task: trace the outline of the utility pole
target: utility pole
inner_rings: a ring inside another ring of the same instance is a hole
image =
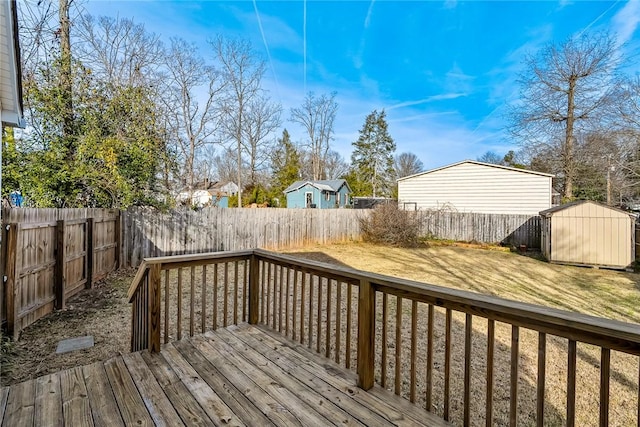
[[[70,0],[59,0],[59,20],[60,26],[59,30],[60,46],[60,88],[63,100],[63,104],[61,113],[63,121],[62,128],[67,160],[72,160],[75,155],[74,143],[72,139],[73,131],[73,112],[72,89],[72,62],[70,38],[70,23],[69,12]]]

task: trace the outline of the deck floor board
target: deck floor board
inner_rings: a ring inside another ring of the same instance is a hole
[[[378,387],[368,393],[356,387],[355,372],[347,370],[266,328],[242,324],[164,345],[159,355],[145,351],[119,356],[109,360],[71,369],[0,389],[0,421],[2,425],[76,425],[237,426],[285,426],[330,425],[365,426],[449,425],[420,408]]]

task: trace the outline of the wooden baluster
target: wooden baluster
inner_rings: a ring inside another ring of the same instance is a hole
[[[190,282],[191,280],[190,287],[190,312],[189,331],[189,335],[192,336],[194,335],[195,325],[195,267],[191,267]]]
[[[298,285],[298,270],[294,268],[293,273],[293,286],[292,309],[292,329],[291,327],[292,335],[292,340],[296,342],[297,336],[297,317],[298,295],[297,289]]]
[[[567,420],[567,427],[573,427],[575,424],[575,398],[576,376],[576,341],[572,340],[569,340],[568,347],[568,361],[567,384],[567,408],[566,412]]]
[[[244,264],[243,285],[243,291],[242,296],[243,308],[242,321],[248,321],[248,313],[247,309],[248,303],[248,295],[247,291],[249,279],[249,261],[245,259]],[[253,322],[254,324],[258,322]]]
[[[467,426],[470,425],[470,399],[471,377],[471,356],[472,334],[472,314],[466,314],[465,319],[465,355],[464,378],[463,416],[463,425]]]
[[[450,379],[451,357],[451,332],[452,314],[451,309],[446,309],[445,332],[445,358],[444,391],[444,413],[443,417],[446,421],[450,420],[449,416],[450,402]]]
[[[607,427],[609,424],[609,409],[610,387],[610,359],[611,351],[607,348],[601,348],[600,397],[600,402],[599,425],[602,427]]]
[[[417,336],[417,324],[418,306],[417,301],[413,300],[412,302],[411,325],[411,349],[410,356],[411,360],[410,383],[410,400],[413,404],[415,402],[416,394],[416,358]]]
[[[346,368],[350,370],[351,364],[351,340],[352,318],[352,312],[351,314],[352,306],[352,284],[347,281],[347,306],[346,323],[347,323],[345,343],[345,356]]]
[[[228,286],[229,282],[228,271],[228,262],[224,262],[224,287],[223,310],[223,327],[227,328],[228,324]]]
[[[285,336],[288,337],[289,333],[289,317],[290,313],[289,310],[290,280],[290,269],[286,266],[285,287],[285,294],[284,298],[285,310],[285,315],[284,324]]]
[[[278,317],[277,303],[278,299],[277,290],[277,282],[278,276],[277,274],[278,270],[278,266],[274,264],[273,267],[273,323],[273,330],[277,330],[278,325],[277,321]]]
[[[539,332],[538,343],[538,367],[537,390],[537,416],[536,425],[540,427],[544,426],[545,384],[546,376],[546,334],[543,332]]]
[[[169,320],[170,294],[169,296],[170,280],[170,270],[165,270],[165,278],[164,313],[164,342],[165,344],[169,342],[170,331]]]
[[[381,385],[383,388],[387,388],[387,351],[388,331],[387,327],[388,323],[388,293],[382,293],[382,324],[381,347],[382,345],[381,354]]]
[[[280,333],[282,330],[283,309],[284,295],[283,291],[284,279],[284,268],[281,264],[278,267],[278,307],[277,311],[278,315],[277,317],[278,321],[278,325],[277,329]]]
[[[321,339],[321,327],[322,295],[322,284],[323,280],[322,277],[318,276],[317,300],[317,325],[316,334],[317,338],[316,343],[316,352],[320,353],[320,349],[321,347],[320,343]]]
[[[177,304],[177,340],[181,340],[182,336],[182,268],[178,269]]]
[[[495,336],[495,322],[493,319],[489,319],[487,329],[487,360],[486,383],[486,427],[491,427],[493,424],[493,399],[494,377],[494,358]]]
[[[325,341],[325,357],[328,358],[330,357],[331,329],[331,291],[332,279],[326,279],[327,286],[326,307]]]
[[[364,390],[368,390],[373,387],[374,383],[375,355],[374,357],[375,343],[375,290],[373,286],[369,281],[362,279],[359,285],[358,308],[358,347],[357,358],[358,386]]]
[[[147,303],[148,317],[148,347],[149,351],[155,353],[160,352],[161,314],[161,264],[155,264],[150,267],[148,277],[149,290]]]
[[[239,288],[240,284],[239,281],[239,261],[235,260],[234,263],[234,300],[233,309],[234,325],[238,325],[238,316],[239,294]]]
[[[213,282],[214,280],[213,293],[213,325],[212,325],[214,332],[218,327],[218,288],[218,276],[219,264],[215,262],[214,267],[214,277]]]
[[[431,412],[433,407],[432,404],[433,372],[433,363],[434,319],[434,309],[433,305],[429,304],[428,309],[427,339],[427,350],[426,373],[426,410]]]
[[[249,272],[245,268],[245,277],[247,277],[248,285],[248,298],[244,295],[243,300],[248,301],[248,315],[247,320],[249,324],[257,324],[259,320],[260,302],[260,262],[256,255],[251,255]],[[248,266],[249,262],[245,261]]]
[[[515,427],[517,424],[517,408],[519,369],[519,326],[512,326],[511,353],[510,383],[510,426]]]
[[[272,294],[271,290],[272,286],[272,263],[267,263],[267,281],[265,285],[267,286],[267,302],[266,319],[265,324],[268,326],[271,320],[272,300]]]
[[[309,277],[309,292],[308,315],[308,348],[310,349],[312,348],[313,334],[313,311],[312,313],[313,306],[313,294],[314,276],[310,272]]]
[[[639,384],[638,388],[637,405],[638,405],[637,412],[637,421],[638,427],[640,427],[640,364],[639,362],[638,377],[638,384]],[[640,359],[639,357],[639,361],[640,363]]]
[[[203,264],[202,269],[202,273],[201,296],[201,305],[202,303],[201,311],[201,333],[205,333],[206,327],[206,311],[207,289],[206,279],[207,277],[207,266]]]
[[[402,297],[396,297],[396,332],[395,355],[395,382],[394,391],[396,395],[400,395],[401,391],[401,381],[402,345],[402,307],[403,301]]]
[[[336,281],[337,290],[336,291],[336,303],[335,326],[335,362],[339,364],[340,363],[341,337],[341,311],[342,289],[342,282]]]
[[[300,295],[301,299],[300,306],[300,327],[299,340],[302,345],[304,341],[304,331],[305,323],[304,325],[305,311],[305,305],[306,277],[306,273],[303,271],[301,271],[301,291]]]
[[[266,299],[267,291],[267,287],[268,285],[266,279],[266,265],[265,261],[261,260],[260,262],[261,270],[261,306],[260,321],[262,324],[266,324],[265,317],[267,309],[267,297]]]

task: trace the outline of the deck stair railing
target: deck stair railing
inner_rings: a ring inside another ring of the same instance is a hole
[[[260,324],[288,337],[305,351],[314,351],[357,373],[358,386],[367,391],[376,383],[456,424],[516,425],[585,424],[640,425],[640,325],[621,322],[365,272],[256,249],[252,250],[150,258],[141,265],[129,291],[132,313],[131,350],[160,351],[161,343],[239,323]]]

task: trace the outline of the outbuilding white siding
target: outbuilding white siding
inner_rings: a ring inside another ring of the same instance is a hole
[[[535,214],[552,206],[552,175],[543,173],[472,161],[464,161],[458,163],[424,172],[398,180],[398,191],[399,205],[413,208],[413,203],[419,209],[449,209],[461,212],[504,214]]]

